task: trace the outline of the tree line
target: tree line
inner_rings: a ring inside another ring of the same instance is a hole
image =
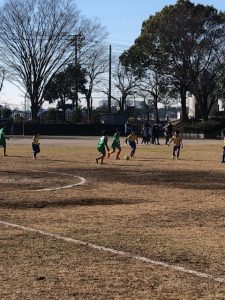
[[[143,23],[140,36],[136,39],[134,45],[121,56],[121,63],[139,79],[144,82],[151,76],[151,81],[157,89],[153,96],[157,104],[160,94],[172,97],[177,96],[181,99],[182,115],[183,120],[187,121],[186,99],[188,92],[196,97],[197,110],[200,118],[207,120],[212,107],[219,99],[223,100],[224,96],[225,54],[225,13],[219,12],[211,6],[195,5],[188,0],[178,0],[176,4],[167,6]],[[148,84],[148,92],[152,93],[152,88]]]
[[[181,103],[183,120],[187,121],[187,94],[190,93],[195,96],[197,105],[199,118],[206,120],[212,107],[218,99],[224,99],[225,73],[225,13],[217,11],[213,6],[196,5],[188,0],[178,0],[175,5],[166,6],[162,10],[143,22],[140,36],[135,41],[133,45],[120,56],[119,60],[113,62],[112,84],[117,93],[110,93],[106,74],[109,67],[109,59],[108,46],[106,42],[107,31],[97,20],[93,21],[82,17],[73,0],[7,0],[0,9],[0,76],[0,91],[5,78],[17,85],[28,98],[31,104],[32,119],[36,120],[44,101],[51,103],[56,102],[58,108],[65,112],[69,108],[75,112],[79,110],[81,95],[85,100],[89,122],[92,118],[93,104],[93,93],[102,93],[112,98],[117,105],[119,113],[123,113],[126,109],[127,99],[131,97],[138,97],[143,99],[155,113],[155,118],[158,122],[158,104],[170,105],[180,99]]]

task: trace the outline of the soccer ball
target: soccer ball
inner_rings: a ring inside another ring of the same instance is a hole
[[[130,158],[130,156],[129,155],[125,155],[124,159],[125,158],[127,160],[131,159]]]

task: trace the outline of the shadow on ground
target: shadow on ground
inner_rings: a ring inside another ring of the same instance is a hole
[[[97,198],[86,198],[82,199],[78,199],[48,200],[23,200],[17,201],[0,199],[0,208],[15,209],[31,209],[36,208],[34,209],[51,208],[61,208],[69,206],[86,206],[107,205],[127,205],[141,203],[142,201],[143,200],[133,199],[135,200],[129,199],[130,200],[125,199]]]
[[[113,168],[98,168],[90,169],[83,167],[73,169],[67,168],[63,169],[64,172],[74,174],[79,174],[92,182],[113,183],[127,184],[136,185],[146,185],[163,186],[181,188],[187,189],[206,190],[225,190],[225,172],[215,171],[191,170],[178,170],[156,169],[150,169],[149,171],[136,169],[136,170]],[[57,170],[59,172],[63,170]]]

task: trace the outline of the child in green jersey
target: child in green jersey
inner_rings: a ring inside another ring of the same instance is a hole
[[[105,157],[106,153],[105,146],[109,152],[109,148],[107,144],[108,142],[107,132],[104,130],[102,134],[103,134],[99,140],[97,147],[97,149],[100,153],[100,155],[97,159],[96,157],[96,163],[98,163],[100,159],[102,165],[103,163],[103,161]]]
[[[5,126],[6,128],[5,124],[0,124],[0,147],[3,147],[3,150],[4,156],[7,156],[6,151],[6,139],[9,140],[9,138],[5,136]]]
[[[115,133],[113,137],[113,141],[111,146],[113,150],[108,152],[108,158],[110,158],[110,155],[116,151],[116,147],[118,149],[117,156],[116,154],[116,159],[119,160],[120,158],[119,156],[121,152],[120,139],[120,130],[121,129],[117,128]]]

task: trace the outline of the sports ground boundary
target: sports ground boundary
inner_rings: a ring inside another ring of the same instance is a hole
[[[68,176],[76,178],[78,178],[80,181],[77,183],[72,184],[58,187],[54,187],[47,188],[37,189],[34,191],[54,191],[64,189],[68,189],[73,187],[76,186],[82,185],[86,183],[86,179],[82,177],[79,176],[66,173],[62,173],[51,171],[38,170],[32,169],[26,169],[29,171],[45,173],[52,174],[60,175],[64,176]]]
[[[195,276],[200,278],[209,280],[221,283],[225,283],[225,278],[212,275],[207,273],[195,271],[195,270],[188,269],[184,267],[171,264],[155,260],[145,257],[133,254],[129,252],[122,251],[106,247],[72,238],[60,236],[60,235],[47,232],[37,229],[8,222],[0,220],[0,224],[4,226],[15,228],[26,231],[31,232],[45,236],[53,238],[67,242],[70,242],[82,246],[88,247],[95,250],[106,252],[116,255],[133,259],[168,269],[175,271],[184,273]]]

